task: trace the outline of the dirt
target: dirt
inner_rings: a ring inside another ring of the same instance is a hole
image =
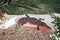
[[[26,30],[25,27],[20,26],[16,25],[13,25],[13,26],[7,29],[0,29],[0,40],[52,40],[48,37],[48,33],[42,32],[43,31],[31,30]]]

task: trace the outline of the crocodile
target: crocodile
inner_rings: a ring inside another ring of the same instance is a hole
[[[45,20],[41,18],[38,19],[31,17],[26,14],[26,17],[24,17],[20,19],[19,18],[18,24],[21,25],[28,23],[35,25],[37,25],[37,30],[39,30],[39,26],[43,26],[49,29],[51,29],[51,27],[50,27],[45,23],[40,20]]]

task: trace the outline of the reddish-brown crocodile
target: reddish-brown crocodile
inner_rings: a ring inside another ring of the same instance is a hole
[[[21,25],[28,23],[35,25],[37,25],[37,30],[47,31],[48,32],[52,30],[52,28],[48,26],[48,25],[41,21],[41,17],[39,20],[35,18],[30,17],[26,14],[27,17],[22,17],[24,18],[19,19],[18,24]]]

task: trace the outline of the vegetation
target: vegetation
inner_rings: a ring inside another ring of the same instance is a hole
[[[31,13],[36,14],[34,13],[38,14],[42,14],[53,13],[55,12],[60,13],[59,9],[60,11],[60,4],[59,0],[0,0],[0,9],[2,9],[6,12],[10,14],[20,14]]]
[[[52,22],[54,25],[54,26],[56,29],[57,30],[55,34],[51,35],[50,35],[52,39],[53,40],[60,40],[60,17],[53,15],[52,14],[52,18],[56,19]]]

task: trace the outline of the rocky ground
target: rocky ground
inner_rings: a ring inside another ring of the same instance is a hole
[[[12,25],[14,26],[7,29],[0,29],[0,40],[52,40],[48,37],[48,33],[43,32],[35,30],[26,30],[24,26],[23,28],[21,25],[21,27],[17,25]]]

